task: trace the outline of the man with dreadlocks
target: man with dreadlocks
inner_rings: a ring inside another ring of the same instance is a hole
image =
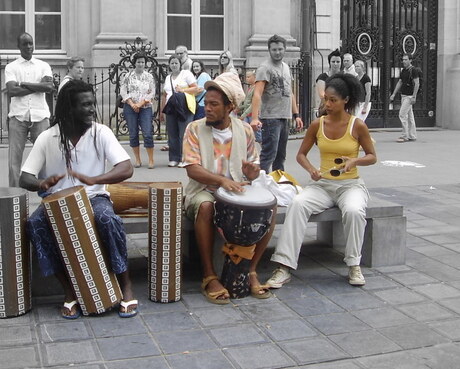
[[[94,92],[90,85],[82,81],[72,80],[63,87],[58,96],[54,118],[49,129],[40,134],[22,168],[20,179],[20,186],[30,191],[37,191],[41,198],[61,190],[78,185],[83,185],[93,208],[95,220],[100,237],[108,251],[111,267],[117,275],[123,294],[123,299],[119,311],[120,317],[131,317],[137,314],[138,301],[134,299],[128,271],[126,237],[121,219],[115,214],[105,184],[118,183],[132,176],[133,168],[128,155],[109,128],[93,121],[95,110]],[[65,273],[58,249],[47,221],[43,205],[40,205],[27,221],[27,233],[36,249],[40,267],[44,276],[55,275],[63,286],[65,295],[64,305],[61,310],[62,316],[67,319],[79,318],[80,311],[73,291]],[[114,167],[106,172],[105,167],[107,161]]]

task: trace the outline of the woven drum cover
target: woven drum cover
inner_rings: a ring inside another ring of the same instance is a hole
[[[159,182],[150,184],[149,208],[149,297],[152,301],[165,303],[179,301],[181,297],[181,256],[182,238],[181,233],[182,211],[182,199],[183,195],[182,184],[179,182]]]
[[[31,299],[31,259],[30,244],[26,235],[26,223],[28,215],[28,194],[26,190],[18,188],[0,188],[0,318],[15,317],[24,314],[30,310],[32,306]]]
[[[97,232],[92,208],[83,186],[76,186],[55,193],[43,199],[47,217],[51,226],[63,260],[67,273],[81,309],[84,315],[101,313],[119,303],[123,297],[115,274],[109,269],[104,248]]]

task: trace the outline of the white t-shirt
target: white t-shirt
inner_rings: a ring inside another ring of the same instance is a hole
[[[75,148],[71,148],[72,169],[77,172],[90,176],[97,176],[106,172],[106,162],[110,163],[112,166],[131,158],[120,144],[111,130],[106,126],[93,122],[92,127],[85,132],[78,142]],[[59,127],[55,125],[41,133],[37,139],[32,149],[21,170],[31,174],[40,179],[44,179],[52,175],[65,174],[67,171],[64,154],[60,147],[60,142]],[[71,187],[79,185],[84,185],[89,198],[93,197],[99,194],[109,194],[106,190],[103,184],[88,186],[82,183],[77,179],[66,176],[54,186],[47,190],[52,193]],[[94,136],[96,133],[96,140],[94,144]]]
[[[197,83],[196,79],[192,73],[188,70],[181,70],[181,71],[178,76],[174,79],[172,79],[172,85],[174,89],[178,86],[182,88],[186,88],[190,86],[192,83]],[[170,74],[166,77],[164,85],[164,90],[166,93],[166,99],[165,103],[167,102],[172,95],[171,80],[171,74]]]

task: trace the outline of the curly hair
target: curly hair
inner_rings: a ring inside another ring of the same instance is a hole
[[[91,92],[94,96],[94,91],[91,85],[80,80],[71,80],[64,85],[57,97],[55,112],[51,122],[50,127],[58,125],[60,133],[60,145],[65,158],[67,168],[71,170],[71,152],[70,135],[75,132],[81,132],[84,128],[76,117],[75,117],[73,109],[77,100],[77,94],[85,92]],[[94,134],[94,142],[97,154],[99,156],[96,145],[96,134]]]
[[[335,74],[327,79],[325,83],[325,91],[329,88],[333,88],[342,99],[349,98],[344,108],[349,112],[353,112],[355,108],[359,102],[359,97],[362,90],[362,86],[358,79],[355,76],[341,72]]]

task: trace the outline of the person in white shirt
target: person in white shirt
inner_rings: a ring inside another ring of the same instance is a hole
[[[128,271],[126,236],[121,218],[114,213],[109,194],[105,188],[106,184],[118,183],[131,177],[134,171],[129,156],[108,126],[94,122],[95,108],[94,92],[91,85],[79,80],[71,80],[65,84],[58,96],[52,126],[39,135],[36,142],[23,166],[19,182],[20,186],[30,191],[37,191],[42,198],[59,191],[78,185],[83,185],[90,201],[98,233],[108,256],[110,267],[117,276],[123,296],[118,313],[123,318],[128,318],[137,314],[138,301],[134,299]],[[38,264],[44,276],[55,275],[64,288],[64,304],[61,309],[61,316],[66,319],[77,319],[81,314],[75,295],[65,271],[51,228],[46,218],[44,206],[40,205],[28,219],[26,229],[29,238],[37,251]],[[106,171],[106,164],[111,164],[111,169]]]
[[[52,72],[49,64],[33,57],[34,43],[32,36],[27,33],[23,33],[18,36],[17,41],[21,56],[6,66],[5,71],[5,80],[7,92],[11,98],[8,127],[9,150],[8,154],[9,166],[9,187],[19,187],[19,175],[23,157],[23,153],[28,135],[30,134],[30,140],[34,143],[39,134],[45,130],[49,125],[50,110],[46,101],[46,94],[54,91]]]
[[[355,67],[353,63],[353,56],[349,53],[347,53],[343,55],[343,72],[346,74],[350,74],[356,77],[357,77],[357,73],[355,69]]]

